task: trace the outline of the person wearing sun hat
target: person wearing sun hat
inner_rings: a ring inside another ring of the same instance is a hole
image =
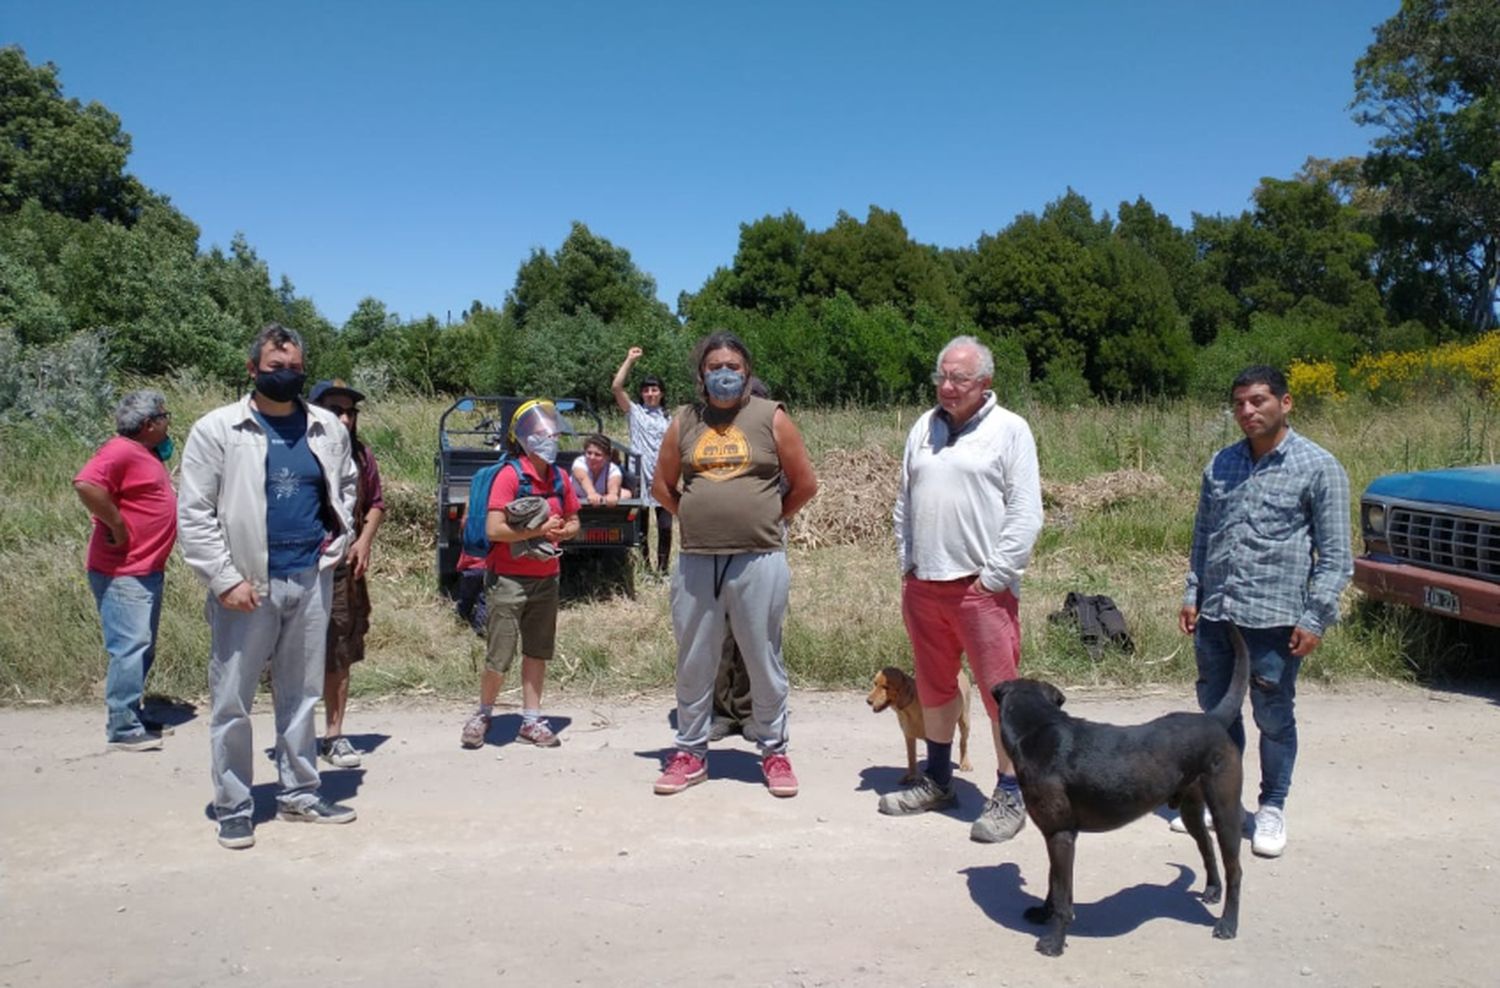
[[[355,509],[353,515],[355,537],[344,560],[334,569],[332,601],[327,636],[324,683],[325,734],[319,743],[320,756],[335,767],[352,768],[361,766],[362,754],[344,734],[344,717],[347,705],[352,665],[365,657],[365,640],[372,610],[367,580],[373,542],[385,514],[382,483],[376,459],[369,447],[358,439],[359,404],[366,397],[340,380],[321,380],[311,390],[309,401],[333,412],[348,431],[358,476]]]

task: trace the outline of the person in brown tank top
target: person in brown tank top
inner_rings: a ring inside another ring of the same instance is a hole
[[[784,541],[784,523],[816,494],[817,481],[800,434],[781,404],[750,396],[746,387],[753,368],[747,347],[733,334],[716,331],[698,344],[695,368],[701,401],[678,410],[664,437],[653,481],[656,499],[676,517],[682,538],[671,590],[672,617],[678,649],[676,682],[678,727],[676,742],[654,787],[656,794],[674,794],[705,779],[714,687],[727,621],[744,658],[751,685],[752,713],[744,734],[760,746],[767,787],[774,796],[795,796],[798,783],[786,753],[788,682],[780,644],[790,581]]]

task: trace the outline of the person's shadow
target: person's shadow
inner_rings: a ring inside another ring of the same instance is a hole
[[[765,785],[761,756],[758,750],[747,750],[740,745],[755,744],[741,735],[737,743],[731,744],[715,742],[708,759],[710,767],[709,777],[714,780],[728,780],[757,785]],[[664,762],[674,749],[670,743],[660,748],[643,750],[634,752],[636,757],[660,763]],[[675,733],[677,729],[677,710],[675,705],[667,710],[665,719],[669,729]]]
[[[709,780],[730,780],[760,786],[765,784],[761,757],[758,751],[726,746],[713,748],[707,760],[709,767]],[[662,748],[634,751],[636,757],[661,764],[673,749],[670,745]]]
[[[1121,936],[1154,919],[1168,919],[1212,927],[1218,919],[1192,890],[1196,879],[1195,871],[1186,865],[1176,864],[1177,876],[1168,886],[1140,884],[1123,889],[1095,902],[1074,904],[1075,919],[1068,929],[1068,936],[1100,938]],[[1022,890],[1027,886],[1016,862],[1006,862],[994,866],[972,867],[959,871],[966,877],[971,898],[993,922],[1010,930],[1039,936],[1045,928],[1024,918],[1024,909],[1044,904],[1046,891],[1045,878],[1039,887],[1040,897]]]
[[[518,743],[519,731],[524,722],[522,715],[515,713],[493,715],[485,735],[485,745],[502,746]],[[565,740],[564,732],[572,722],[572,718],[562,716],[548,715],[546,719],[548,725],[559,738]]]
[[[195,719],[196,715],[196,705],[191,702],[177,699],[160,694],[148,694],[142,699],[141,710],[144,717],[171,729],[175,729]]]
[[[391,739],[390,735],[375,733],[366,733],[362,734],[348,734],[342,735],[347,738],[360,754],[369,754],[374,752]],[[320,753],[318,760],[320,771],[326,772],[339,770],[323,760]],[[263,754],[267,760],[275,762],[275,749],[274,745],[263,749]]]
[[[855,792],[872,792],[879,795],[898,791],[912,784],[902,781],[906,769],[896,766],[868,766],[860,771],[860,782],[855,788]],[[955,769],[953,783],[957,799],[954,805],[938,812],[956,818],[971,819],[975,816],[987,797],[974,782],[959,775]]]
[[[327,802],[342,803],[356,796],[363,780],[365,772],[364,768],[350,769],[326,768],[319,773],[321,778],[318,795]],[[252,785],[251,795],[253,803],[252,820],[257,824],[266,822],[276,817],[277,811],[276,794],[281,786],[275,781]],[[217,820],[212,801],[204,807],[205,817],[211,821]]]

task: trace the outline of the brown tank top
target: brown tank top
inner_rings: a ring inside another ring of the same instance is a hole
[[[781,403],[749,396],[743,406],[728,413],[699,404],[682,407],[676,415],[682,486],[678,515],[681,552],[695,554],[726,554],[784,549],[780,487],[781,469],[773,431],[773,418]]]

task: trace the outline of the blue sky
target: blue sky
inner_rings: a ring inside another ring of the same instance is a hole
[[[474,299],[498,306],[532,248],[557,249],[575,219],[629,251],[669,305],[734,256],[740,223],[791,209],[821,230],[842,210],[862,219],[871,204],[898,212],[918,241],[962,247],[1074,187],[1102,211],[1141,195],[1185,226],[1193,213],[1239,213],[1262,176],[1290,177],[1307,158],[1363,154],[1374,134],[1351,123],[1352,66],[1399,0],[1059,0],[1055,2],[650,2],[286,2],[0,0],[0,44],[20,43],[32,62],[55,62],[67,96],[110,106],[135,140],[130,169],[200,224],[204,249],[242,231],[278,279],[283,273],[337,325],[369,294],[404,316],[457,314]]]

